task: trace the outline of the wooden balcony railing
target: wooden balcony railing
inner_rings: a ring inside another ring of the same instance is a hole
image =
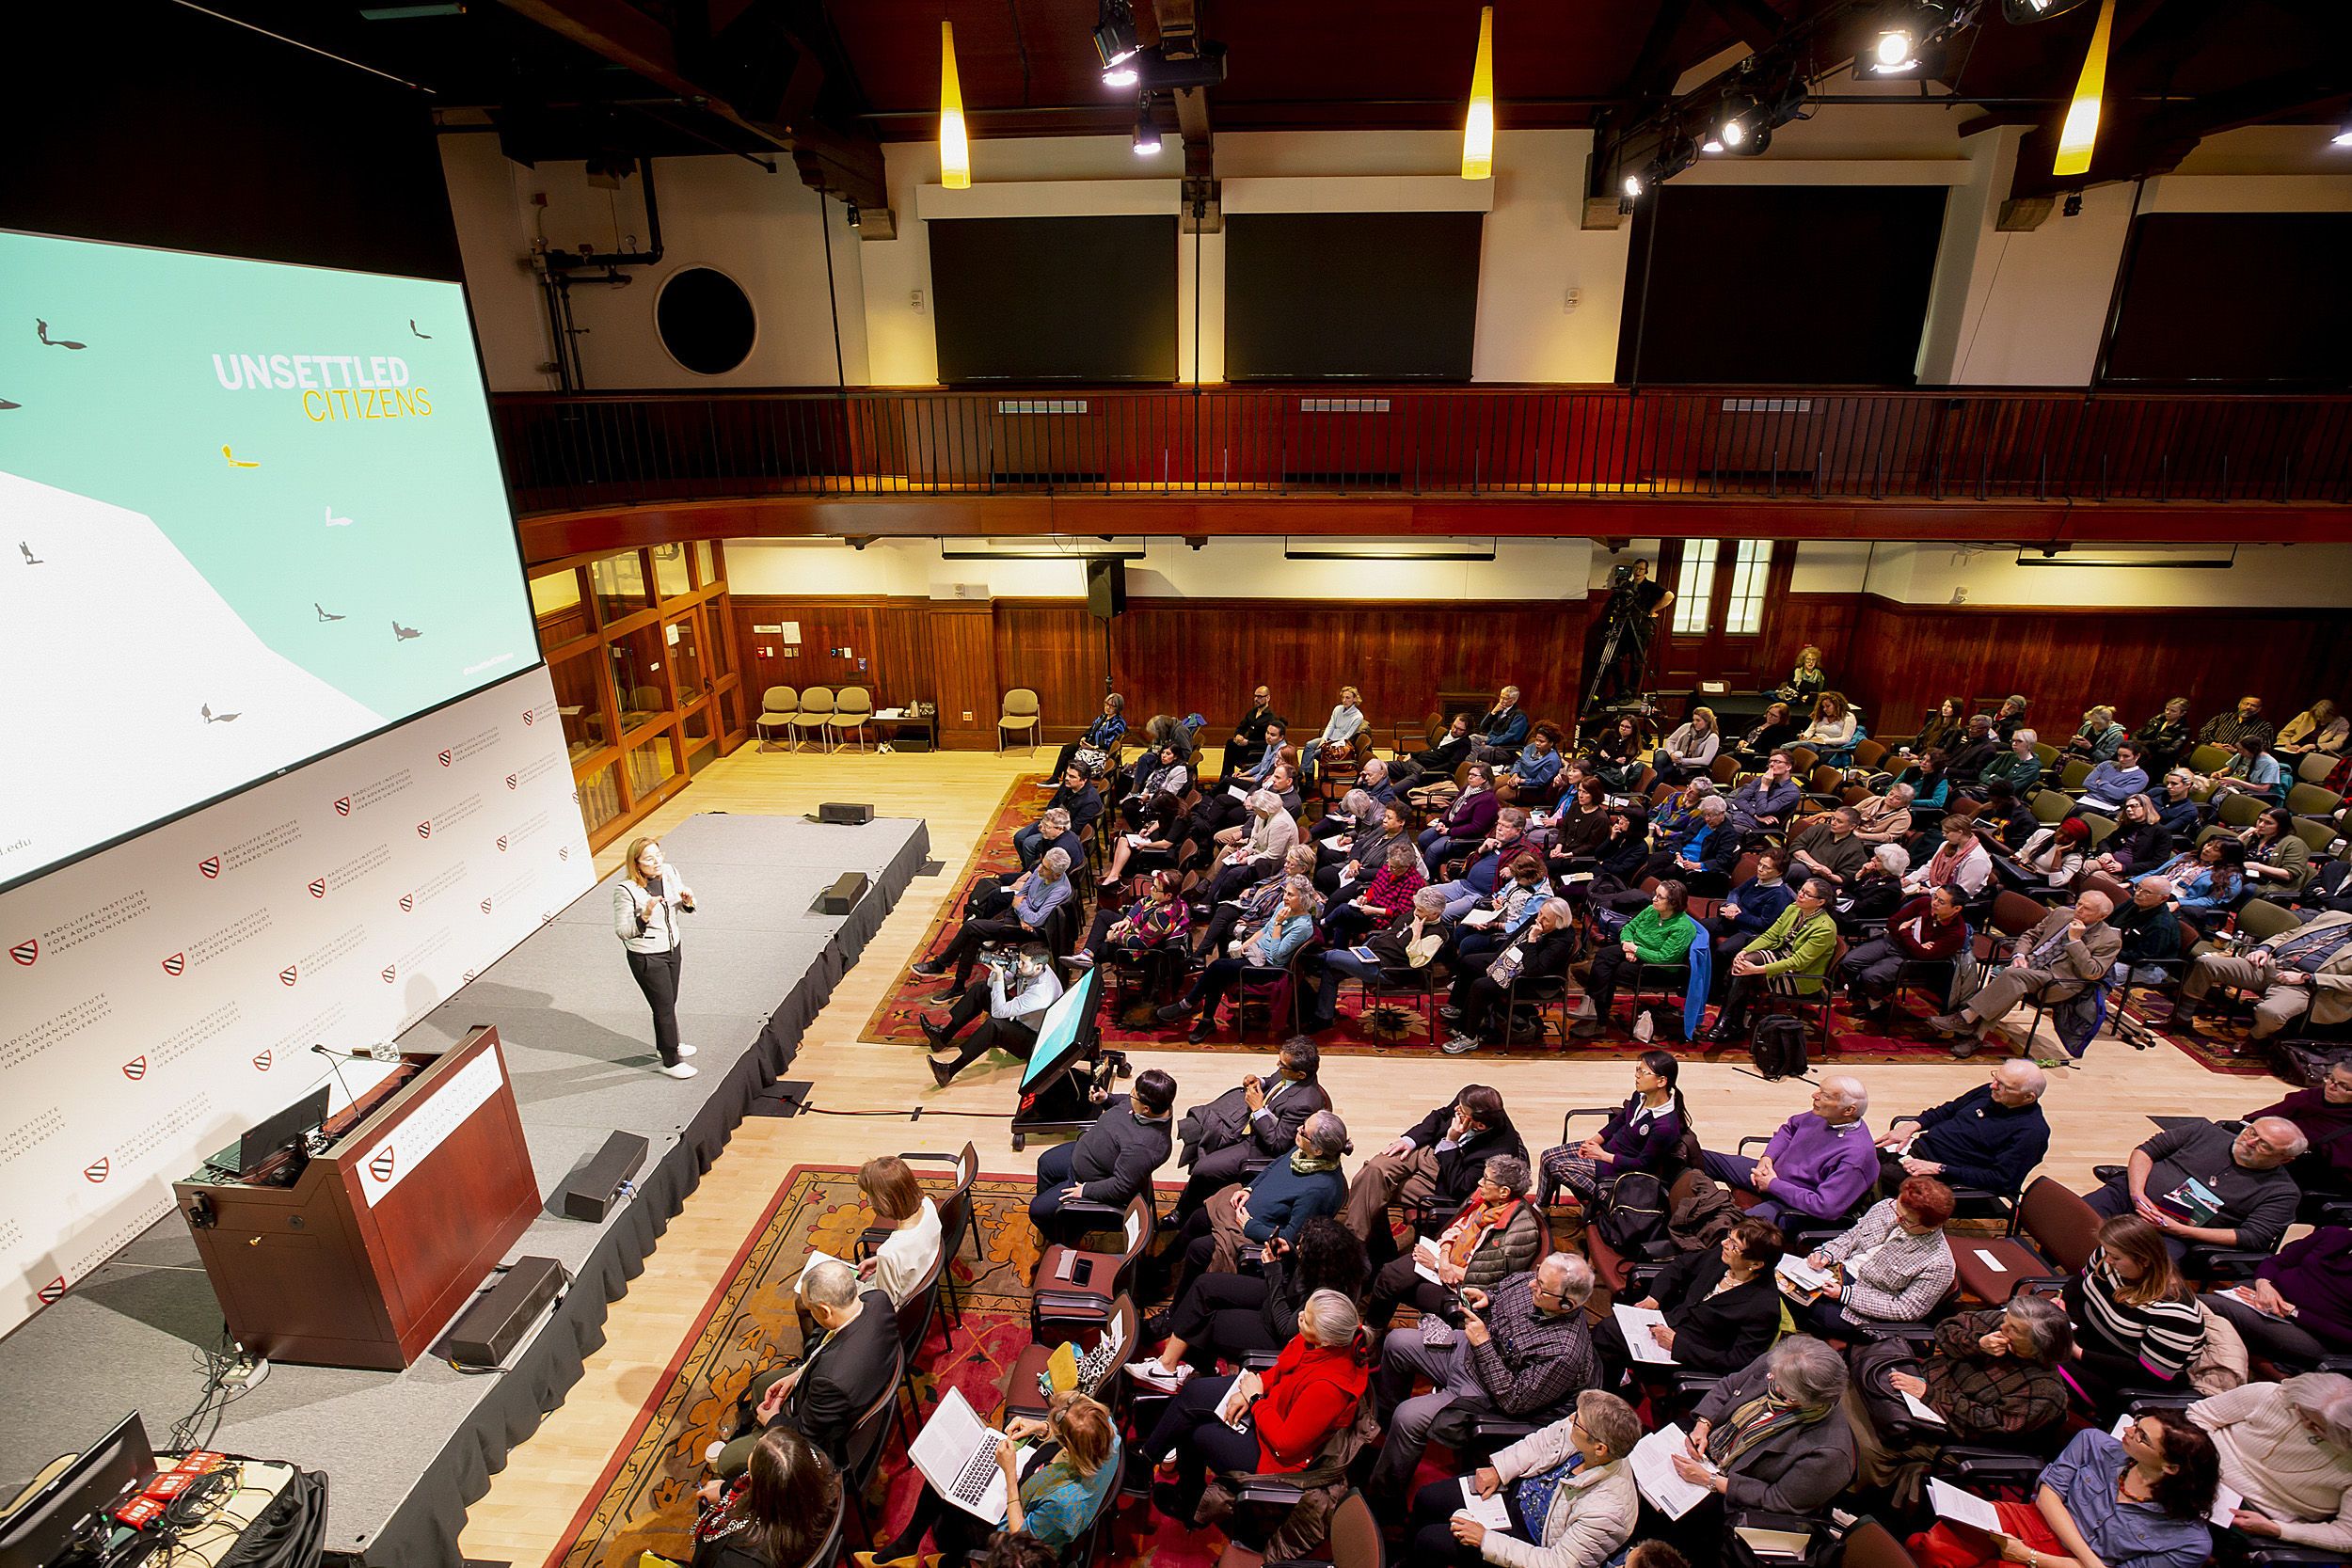
[[[1579,495],[1908,500],[2111,500],[2336,505],[2352,503],[2352,396],[2120,395],[2044,390],[1808,391],[1786,389],[1646,390],[1484,387],[1440,389],[1311,387],[1279,389],[796,390],[498,395],[494,411],[517,511],[527,514],[729,498],[1009,494],[1242,496],[1316,494],[1570,499]]]

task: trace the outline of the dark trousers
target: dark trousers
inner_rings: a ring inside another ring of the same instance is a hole
[[[2323,1357],[2352,1353],[2352,1344],[2317,1333],[2296,1322],[2282,1322],[2265,1316],[2223,1289],[2203,1293],[2200,1302],[2236,1327],[2253,1354],[2292,1369],[2312,1368]]]
[[[664,953],[645,954],[628,950],[628,958],[630,972],[652,1010],[656,1047],[663,1066],[673,1066],[679,1061],[675,1004],[680,982],[682,948],[675,945]]]
[[[1044,1150],[1039,1158],[1036,1174],[1036,1193],[1028,1206],[1029,1217],[1048,1241],[1059,1240],[1062,1196],[1064,1189],[1072,1185],[1075,1144],[1060,1144]]]
[[[1626,958],[1622,944],[1597,947],[1590,961],[1588,976],[1584,981],[1584,991],[1592,998],[1596,1019],[1605,1022],[1613,1006],[1614,992],[1618,985],[1631,980],[1640,967],[1640,959]]]
[[[1237,1433],[1216,1418],[1216,1410],[1232,1386],[1232,1376],[1189,1379],[1171,1399],[1143,1447],[1143,1457],[1154,1465],[1173,1454],[1179,1474],[1172,1495],[1162,1501],[1161,1512],[1189,1527],[1200,1501],[1208,1469],[1257,1473],[1261,1457],[1253,1421],[1245,1420],[1245,1431]]]
[[[967,1026],[978,1021],[971,1035],[961,1042],[953,1067],[958,1070],[994,1049],[1001,1049],[1025,1061],[1032,1054],[1037,1037],[1033,1028],[1018,1021],[993,1018],[990,1013],[991,991],[988,980],[979,980],[967,987],[950,1011],[943,1032],[950,1040]]]
[[[944,1562],[964,1563],[971,1553],[986,1547],[995,1528],[941,1497],[927,1481],[920,1488],[911,1518],[895,1538],[872,1554],[878,1561],[893,1561],[915,1556],[925,1535],[930,1534]]]
[[[1194,1282],[1171,1311],[1168,1332],[1187,1344],[1186,1360],[1201,1371],[1213,1371],[1220,1356],[1237,1361],[1249,1353],[1282,1349],[1265,1324],[1263,1308],[1269,1288],[1263,1277],[1234,1274],[1204,1274]]]
[[[1170,1252],[1181,1255],[1182,1262],[1171,1291],[1171,1300],[1181,1303],[1200,1279],[1216,1276],[1210,1273],[1216,1247],[1215,1229],[1209,1211],[1204,1206],[1197,1208],[1187,1216],[1176,1245]]]
[[[980,947],[991,941],[1020,941],[1027,934],[1027,929],[1016,917],[1005,916],[967,919],[961,924],[946,948],[933,959],[934,963],[954,965],[954,982],[960,987],[967,986]]]
[[[1217,1190],[1249,1180],[1243,1172],[1247,1161],[1263,1154],[1254,1141],[1248,1138],[1200,1155],[1190,1168],[1188,1179],[1170,1219],[1186,1219]]]
[[[1450,1522],[1454,1513],[1462,1508],[1463,1498],[1459,1479],[1452,1478],[1422,1487],[1413,1499],[1409,1530],[1414,1545],[1407,1559],[1419,1568],[1433,1568],[1441,1564],[1454,1564],[1461,1568],[1478,1568],[1485,1560],[1482,1548],[1464,1545],[1454,1538]],[[1510,1533],[1524,1541],[1541,1541],[1541,1530],[1531,1530],[1517,1502],[1514,1486],[1506,1484],[1502,1491],[1512,1526]]]
[[[1381,1266],[1375,1275],[1369,1308],[1363,1323],[1376,1336],[1384,1336],[1399,1305],[1409,1301],[1422,1314],[1436,1312],[1445,1307],[1451,1296],[1444,1287],[1431,1283],[1417,1273],[1411,1256],[1399,1256]]]
[[[1242,916],[1240,904],[1228,902],[1216,906],[1201,932],[1193,951],[1204,957],[1215,958],[1222,955],[1225,946],[1232,939]]]
[[[1248,818],[1247,802],[1226,792],[1219,792],[1202,800],[1192,815],[1195,834],[1206,847],[1216,832],[1239,825]],[[1257,786],[1252,784],[1248,786],[1253,789]]]
[[[1507,994],[1507,986],[1492,978],[1487,973],[1498,955],[1464,952],[1459,955],[1459,963],[1448,999],[1462,1014],[1458,1026],[1465,1034],[1484,1038]]]
[[[1256,857],[1238,865],[1219,864],[1200,896],[1212,905],[1233,898],[1279,868],[1280,863],[1273,857]]]
[[[1199,1008],[1213,1017],[1228,993],[1238,984],[1244,965],[1240,958],[1216,958],[1199,973],[1180,1001],[1187,1008]]]

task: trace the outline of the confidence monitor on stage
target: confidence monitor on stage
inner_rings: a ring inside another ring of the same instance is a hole
[[[0,1517],[0,1568],[42,1568],[60,1560],[87,1533],[101,1549],[105,1544],[105,1513],[156,1475],[158,1466],[141,1419],[135,1411]]]
[[[1090,1044],[1097,1031],[1093,1028],[1101,971],[1099,966],[1089,969],[1048,1009],[1039,1026],[1038,1038],[1020,1085],[1024,1095],[1033,1094],[1071,1065]]]

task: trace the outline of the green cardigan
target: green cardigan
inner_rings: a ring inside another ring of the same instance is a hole
[[[1685,963],[1691,943],[1701,934],[1695,922],[1686,914],[1677,914],[1670,921],[1661,919],[1654,905],[1645,906],[1622,931],[1619,941],[1632,944],[1643,963],[1666,965]]]
[[[1764,974],[1788,976],[1789,990],[1808,994],[1819,990],[1834,952],[1837,933],[1835,919],[1824,910],[1817,912],[1797,935],[1791,935],[1802,916],[1799,908],[1792,902],[1765,932],[1749,942],[1744,951],[1753,955],[1786,946],[1788,954],[1763,964]]]

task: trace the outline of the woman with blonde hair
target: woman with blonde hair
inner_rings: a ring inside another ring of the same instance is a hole
[[[1701,705],[1692,709],[1687,721],[1671,733],[1652,757],[1652,764],[1661,779],[1677,782],[1708,772],[1722,745],[1716,717],[1711,708]]]
[[[904,1306],[929,1274],[939,1254],[943,1228],[935,1202],[924,1193],[909,1166],[898,1156],[878,1156],[863,1164],[855,1181],[873,1211],[878,1227],[891,1232],[873,1257],[857,1265],[860,1276],[889,1296],[894,1307]]]
[[[1344,752],[1366,726],[1367,721],[1360,708],[1360,694],[1356,687],[1350,685],[1340,688],[1339,698],[1321,735],[1298,744],[1301,768],[1311,776],[1318,754],[1327,750]]]
[[[2272,749],[2280,754],[2298,759],[2314,752],[2331,757],[2341,756],[2352,733],[2352,721],[2340,714],[2334,701],[2321,698],[2280,730]]]
[[[1822,657],[1819,646],[1808,643],[1800,649],[1791,675],[1774,694],[1784,701],[1800,704],[1813,702],[1826,688],[1826,675],[1822,666]]]
[[[2095,764],[2113,760],[2118,747],[2130,738],[2129,733],[2115,720],[2113,707],[2105,705],[2096,705],[2085,712],[2082,727],[2065,743],[2064,753]]]
[[[995,1451],[1006,1483],[1008,1509],[1002,1530],[1008,1534],[1025,1533],[1055,1552],[1065,1548],[1090,1526],[1119,1480],[1120,1445],[1116,1422],[1103,1404],[1072,1389],[1053,1394],[1043,1420],[1016,1419],[1009,1423]],[[928,1533],[940,1554],[921,1561],[963,1563],[970,1553],[990,1544],[990,1528],[925,1483],[907,1524],[886,1544],[852,1555],[860,1568],[916,1568],[921,1542]],[[1024,1460],[1016,1445],[1041,1438]]]
[[[695,1047],[678,1041],[675,1009],[682,965],[681,936],[675,916],[695,911],[694,895],[666,860],[657,840],[649,836],[635,838],[628,846],[622,876],[615,884],[613,905],[616,934],[624,944],[630,972],[651,1008],[661,1073],[679,1080],[694,1077],[697,1069],[681,1059],[695,1053]]]

